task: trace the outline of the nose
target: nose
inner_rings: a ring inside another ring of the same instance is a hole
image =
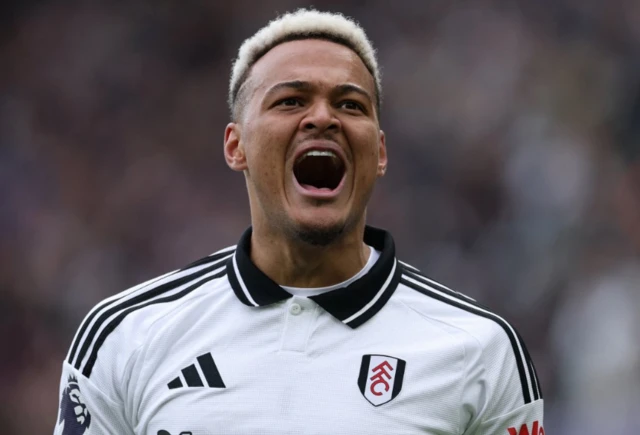
[[[301,127],[305,132],[318,131],[316,132],[335,131],[339,131],[341,127],[340,121],[338,119],[335,115],[333,108],[329,102],[321,101],[323,102],[318,101],[311,105],[309,110],[301,122]]]

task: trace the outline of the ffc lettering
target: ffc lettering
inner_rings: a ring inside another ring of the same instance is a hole
[[[386,369],[393,371],[393,367],[386,361],[384,361],[372,369],[375,374],[370,379],[372,382],[370,388],[371,391],[374,395],[379,396],[383,395],[383,392],[377,390],[376,387],[379,384],[383,384],[384,391],[388,393],[390,386],[387,380],[392,378],[389,373]]]
[[[507,429],[508,431],[508,435],[545,435],[544,427],[540,426],[538,420],[533,423],[532,431],[530,432],[527,424],[523,424],[518,432],[515,427],[511,427]]]
[[[375,354],[367,354],[362,357],[357,385],[364,398],[374,406],[380,406],[385,404],[397,397],[402,388],[403,381],[406,364],[404,360],[392,356]]]

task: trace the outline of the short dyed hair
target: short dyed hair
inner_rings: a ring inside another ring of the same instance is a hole
[[[374,78],[375,88],[376,109],[379,115],[381,103],[381,75],[374,48],[363,29],[353,20],[338,13],[321,12],[316,10],[300,9],[294,12],[285,14],[273,20],[251,37],[245,40],[238,51],[238,55],[234,62],[229,85],[228,102],[231,115],[234,119],[238,116],[237,107],[240,91],[249,76],[252,66],[271,49],[278,45],[288,41],[308,39],[325,39],[346,46],[355,52],[361,59],[368,70]]]

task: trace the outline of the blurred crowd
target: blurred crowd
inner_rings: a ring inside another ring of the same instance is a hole
[[[390,163],[388,174],[378,185],[369,210],[369,223],[392,231],[400,257],[434,278],[487,304],[520,329],[535,362],[546,399],[545,430],[558,435],[640,434],[640,3],[636,0],[409,1],[316,0],[315,8],[344,12],[360,21],[377,47],[383,73],[382,127],[386,132]],[[222,2],[210,0],[86,1],[11,0],[0,5],[0,430],[2,434],[51,434],[56,418],[61,365],[79,323],[96,302],[146,279],[177,268],[234,242],[250,222],[243,177],[227,169],[222,157],[222,136],[228,118],[226,92],[231,62],[240,43],[276,15],[310,3],[291,0]]]

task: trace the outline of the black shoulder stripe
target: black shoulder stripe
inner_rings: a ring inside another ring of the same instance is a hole
[[[95,336],[100,328],[108,318],[118,311],[129,307],[155,297],[172,290],[200,277],[222,266],[225,260],[221,260],[192,274],[173,280],[151,288],[131,298],[124,301],[120,298],[106,304],[98,309],[94,310],[84,323],[74,343],[68,362],[78,370]],[[92,319],[101,312],[101,313],[89,331],[78,354],[76,354],[77,349],[87,328],[91,323]]]
[[[518,345],[524,349],[524,345],[512,331],[512,327],[503,319],[496,315],[473,305],[466,301],[459,298],[453,299],[446,297],[434,290],[420,284],[415,283],[409,280],[406,275],[401,279],[401,283],[415,290],[432,298],[463,310],[494,321],[505,331],[512,347],[514,354],[519,375],[525,404],[532,402],[532,398],[531,391],[529,387],[525,370],[529,367],[528,362],[524,360]],[[532,385],[535,380],[532,379]],[[408,277],[414,279],[413,277]]]
[[[67,362],[72,365],[72,362],[75,356],[80,342],[86,331],[88,327],[91,322],[100,311],[109,306],[117,303],[129,294],[124,294],[112,300],[104,301],[96,306],[83,321],[77,334],[72,344],[72,347]],[[159,277],[149,282],[148,286],[152,285],[163,277]],[[140,289],[148,287],[144,286]]]
[[[429,278],[425,275],[418,271],[410,268],[403,264],[403,272],[404,274],[422,282],[424,284],[434,288],[450,295],[458,298],[463,299],[481,308],[488,309],[480,304],[472,298],[463,294],[450,289],[439,283]]]
[[[428,278],[422,274],[414,271],[405,267],[404,272],[405,275],[419,281],[425,285],[464,301],[467,303],[487,311],[492,312],[492,310],[484,305],[465,295],[454,291]],[[522,338],[517,330],[512,325],[511,327],[516,335],[525,356],[527,363],[527,369],[531,380],[534,400],[537,400],[542,397],[536,370],[532,360]]]
[[[213,254],[195,261],[180,269],[182,271],[197,267],[202,265],[216,261],[231,254],[235,253],[235,247],[231,247],[224,249]]]
[[[82,371],[85,377],[89,378],[98,356],[98,352],[105,341],[108,337],[124,319],[128,315],[133,312],[151,305],[175,301],[183,297],[208,282],[221,277],[227,273],[224,269],[218,273],[203,279],[197,282],[183,290],[175,294],[168,296],[151,300],[143,304],[131,307],[125,310],[109,322],[109,323],[102,331],[98,337],[93,347],[90,355]]]
[[[409,264],[399,260],[398,261],[402,267],[403,270],[407,270],[419,273],[421,273],[419,269]]]
[[[125,297],[129,294],[125,294],[115,299],[109,301],[105,301],[98,305],[85,319],[82,323],[80,329],[73,342],[71,350],[69,354],[68,363],[72,365],[79,345],[87,329],[96,315],[106,308],[120,302]],[[180,269],[181,272],[209,262],[214,262],[228,255],[233,253],[233,249],[228,251],[216,253],[201,260],[195,262],[184,268]],[[149,281],[148,284],[137,290],[140,291],[152,286],[159,280],[165,276]]]
[[[530,377],[532,379],[532,383],[534,400],[542,399],[543,397],[542,390],[539,383],[537,372],[534,365],[533,360],[530,356],[529,352],[519,332],[514,328],[513,328],[520,342],[528,364],[528,368]]]

